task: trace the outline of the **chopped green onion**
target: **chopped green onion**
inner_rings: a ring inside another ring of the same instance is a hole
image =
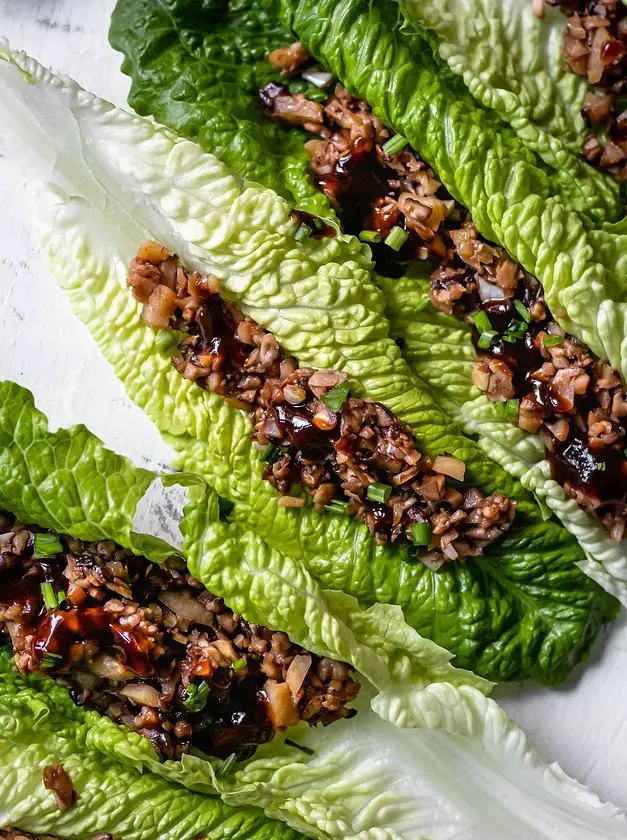
[[[303,496],[304,490],[304,486],[299,482],[293,483],[290,488],[290,492],[289,495],[293,497],[299,498]]]
[[[489,330],[482,333],[478,341],[478,347],[482,349],[489,349],[498,335],[497,331]]]
[[[392,491],[392,487],[388,485],[377,482],[375,482],[367,487],[367,498],[371,501],[381,503],[387,502],[391,495]]]
[[[209,683],[205,681],[199,684],[191,684],[186,687],[186,697],[183,702],[188,709],[193,712],[199,712],[204,708],[207,702],[209,691]]]
[[[407,145],[407,141],[401,134],[396,134],[384,143],[382,147],[383,152],[388,156],[391,157],[395,155],[403,149]]]
[[[45,670],[49,670],[56,667],[62,659],[61,655],[49,652],[46,652],[42,658],[40,665],[41,669]]]
[[[330,512],[341,513],[346,513],[348,503],[333,499],[325,507],[326,510]]]
[[[482,310],[474,313],[471,316],[476,328],[480,334],[487,332],[492,330],[492,325],[486,312]]]
[[[308,100],[315,101],[321,103],[325,103],[329,95],[329,92],[319,88],[315,86],[312,86],[307,88],[304,92],[305,96]]]
[[[369,243],[380,243],[382,239],[381,235],[378,231],[366,230],[362,230],[358,236],[361,241]]]
[[[514,319],[509,323],[508,327],[503,336],[503,340],[509,343],[515,343],[523,338],[526,332],[527,327],[526,324],[519,320]]]
[[[408,237],[408,233],[398,226],[394,226],[388,235],[385,240],[385,244],[394,250],[398,252]]]
[[[63,548],[57,536],[53,534],[43,533],[34,534],[33,555],[34,559],[44,559],[52,557],[62,552]]]
[[[293,94],[304,93],[309,87],[308,82],[301,78],[297,78],[290,81],[288,85],[289,92]]]
[[[236,754],[231,754],[223,763],[220,767],[216,772],[216,777],[220,778],[224,778],[230,774],[232,768],[236,761]]]
[[[510,399],[505,402],[505,416],[509,418],[517,417],[519,410],[519,400],[515,399]]]
[[[519,299],[514,299],[514,305],[517,311],[525,323],[529,324],[531,320],[531,315],[528,309]]]
[[[261,460],[267,462],[272,462],[276,457],[279,453],[279,449],[276,445],[272,444],[268,444],[261,452]]]
[[[289,739],[285,739],[284,742],[287,745],[297,749],[308,755],[314,755],[314,750],[308,747],[299,744]]]
[[[42,595],[46,608],[53,611],[65,601],[65,597],[62,593],[56,594],[51,582],[45,582],[40,585]]]
[[[411,530],[413,544],[421,546],[428,546],[431,540],[431,529],[428,522],[413,523]]]
[[[598,462],[596,465],[596,470],[599,471],[605,471],[606,469],[606,463],[604,462]]]
[[[245,657],[241,657],[232,663],[232,668],[235,673],[239,673],[245,669],[247,664],[247,661]]]
[[[564,342],[564,336],[552,335],[545,332],[542,337],[542,342],[544,346],[548,348],[556,346]]]
[[[317,217],[313,217],[312,222],[316,230],[320,232],[324,230],[325,226],[325,224],[321,219]]]
[[[348,398],[350,391],[349,387],[345,385],[338,385],[321,396],[322,401],[332,412],[338,412],[341,408]]]
[[[305,223],[301,223],[294,236],[294,238],[297,242],[301,242],[308,238],[313,231],[313,230],[309,225]]]

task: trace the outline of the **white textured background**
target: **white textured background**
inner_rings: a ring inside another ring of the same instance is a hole
[[[91,341],[85,328],[73,317],[62,292],[49,280],[33,233],[26,168],[7,157],[0,112],[0,378],[9,378],[28,386],[55,426],[84,422],[110,446],[139,462],[166,462],[169,452],[143,413],[129,403],[119,383]],[[500,698],[512,716],[527,730],[548,760],[558,760],[567,772],[593,788],[598,793],[627,809],[627,622],[624,616],[598,641],[588,666],[578,668],[567,685],[551,690],[530,684],[499,687],[494,695]],[[7,36],[12,46],[24,49],[41,62],[76,78],[84,87],[122,105],[129,85],[119,71],[120,57],[108,46],[106,29],[115,0],[0,0],[0,36]]]

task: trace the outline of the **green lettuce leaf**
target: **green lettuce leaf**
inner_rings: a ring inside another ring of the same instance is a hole
[[[408,367],[388,333],[381,291],[371,282],[369,252],[352,237],[294,242],[288,204],[271,192],[241,181],[214,157],[191,144],[91,97],[67,79],[61,82],[24,56],[18,59],[33,83],[29,84],[9,65],[0,66],[7,92],[17,98],[8,114],[31,114],[26,137],[49,152],[49,137],[64,138],[55,162],[54,178],[59,184],[38,201],[44,216],[43,236],[52,271],[136,403],[143,407],[179,455],[179,467],[204,476],[220,495],[234,503],[233,518],[301,566],[325,589],[342,590],[366,607],[377,602],[400,605],[410,626],[456,655],[455,664],[494,680],[532,676],[544,682],[560,681],[585,654],[600,625],[615,614],[615,605],[574,566],[585,557],[574,540],[554,522],[544,522],[534,501],[515,479],[486,458],[473,440],[463,436]],[[170,365],[171,347],[162,335],[142,325],[138,305],[125,287],[126,267],[138,244],[147,234],[166,243],[192,265],[219,274],[229,295],[246,311],[273,330],[283,345],[312,367],[343,367],[372,396],[384,401],[413,426],[427,452],[450,451],[466,460],[469,476],[485,490],[498,489],[520,499],[516,524],[493,552],[470,564],[457,564],[436,574],[412,560],[405,547],[377,547],[367,529],[348,517],[279,508],[277,493],[262,479],[262,465],[249,440],[249,417],[179,376]]]
[[[626,822],[620,812],[565,775],[557,765],[543,764],[525,737],[493,702],[489,711],[479,709],[467,726],[485,733],[485,744],[436,732],[401,732],[367,712],[323,730],[301,731],[295,736],[302,747],[316,750],[312,757],[287,744],[273,744],[230,775],[220,776],[220,762],[189,756],[181,762],[159,763],[149,741],[96,714],[74,706],[67,693],[50,679],[22,678],[13,671],[10,654],[0,651],[0,825],[14,825],[24,830],[80,840],[105,832],[133,840],[206,838],[212,840],[295,840],[302,835],[270,816],[301,827],[312,837],[358,840],[434,840],[453,835],[469,840],[479,831],[486,840],[503,840],[503,825],[509,840],[612,840],[624,836]],[[61,761],[79,797],[75,805],[62,814],[42,782],[43,767]]]
[[[56,686],[52,680],[24,679],[12,671],[12,658],[6,650],[0,654],[0,826],[13,826],[38,834],[53,834],[68,840],[109,834],[131,840],[153,840],[157,837],[188,840],[203,836],[210,840],[296,840],[300,836],[286,825],[264,815],[262,810],[237,803],[237,809],[227,805],[218,797],[195,793],[148,770],[148,766],[160,767],[149,741],[134,736],[93,712],[87,712],[72,703],[66,690]],[[61,761],[79,797],[75,805],[63,813],[58,810],[53,793],[43,787],[42,768]]]
[[[403,339],[403,353],[413,370],[424,379],[432,393],[467,433],[476,436],[479,447],[530,490],[547,510],[555,514],[583,548],[586,558],[578,561],[578,567],[627,605],[627,542],[614,543],[600,523],[585,513],[552,478],[543,443],[537,436],[526,433],[504,415],[504,406],[490,402],[472,385],[471,374],[476,358],[469,328],[457,318],[437,311],[429,302],[429,269],[424,267],[421,278],[417,269],[413,276],[394,280],[379,277],[379,284],[385,293],[392,335]]]
[[[481,826],[483,836],[496,838],[504,821],[513,840],[529,840],[530,826],[538,840],[583,840],[592,832],[601,839],[619,837],[625,824],[614,807],[604,804],[555,766],[544,765],[522,732],[478,688],[488,687],[481,680],[450,667],[449,655],[405,625],[399,609],[381,605],[365,610],[344,593],[324,591],[310,577],[239,524],[222,520],[217,494],[182,475],[192,499],[182,516],[167,501],[177,476],[163,480],[162,515],[180,521],[190,571],[250,619],[290,630],[290,635],[324,655],[344,657],[382,689],[373,691],[365,678],[358,716],[318,731],[303,725],[260,749],[251,760],[228,770],[224,761],[188,754],[179,762],[160,762],[150,741],[72,703],[66,689],[43,677],[22,677],[13,671],[10,651],[0,652],[0,824],[74,839],[105,833],[141,840],[156,837],[259,838],[295,840],[297,835],[275,817],[315,838],[414,840],[455,835],[469,840]],[[0,502],[32,522],[39,515],[65,530],[70,509],[83,538],[128,537],[140,493],[117,492],[134,484],[143,491],[152,475],[110,452],[83,427],[50,432],[27,391],[11,383],[0,384],[2,445],[10,454],[0,462],[0,485],[9,489]],[[42,782],[42,768],[60,760],[80,797],[74,806],[62,814]],[[102,508],[102,484],[117,488],[106,496],[119,519],[107,518]],[[75,488],[81,504],[67,506],[65,487]],[[442,771],[461,781],[460,786],[442,784]],[[84,454],[68,460],[68,442]],[[439,732],[400,730],[401,726],[428,727]],[[106,526],[92,531],[98,516]],[[41,495],[50,509],[42,512]],[[52,486],[58,494],[45,496]]]
[[[258,90],[269,82],[279,80],[280,75],[264,58],[268,52],[289,43],[289,32],[281,25],[278,0],[206,0],[200,4],[194,0],[140,0],[140,2],[119,4],[112,15],[111,44],[126,55],[122,70],[134,76],[128,101],[137,113],[151,115],[182,135],[198,141],[249,180],[263,183],[307,211],[316,214],[330,214],[324,198],[312,185],[307,174],[308,165],[303,152],[301,131],[259,119]]]
[[[610,176],[592,172],[580,159],[581,149],[588,133],[581,111],[588,86],[586,79],[565,69],[561,53],[566,19],[559,9],[548,7],[542,20],[534,14],[531,3],[521,3],[513,0],[399,0],[399,4],[408,23],[422,32],[426,30],[434,36],[433,43],[438,55],[455,74],[461,77],[475,98],[513,126],[519,137],[550,166],[568,170],[576,177],[592,178],[602,190],[615,190],[607,183]]]
[[[574,178],[567,169],[548,176],[535,159],[525,155],[489,113],[460,100],[444,75],[395,28],[387,6],[359,0],[319,0],[313,3],[282,0],[290,25],[310,50],[356,94],[368,101],[381,119],[405,137],[431,165],[453,196],[469,209],[479,230],[489,239],[503,245],[518,262],[541,281],[550,309],[564,328],[582,339],[600,358],[605,358],[627,376],[627,345],[624,340],[627,309],[624,274],[625,237],[610,233],[611,227],[594,232],[576,211],[582,204],[571,191],[587,190],[584,202],[597,200],[601,192],[586,179]],[[601,210],[596,217],[604,220],[606,213]]]
[[[480,100],[510,120],[526,143],[544,155],[545,160],[565,170],[583,140],[584,124],[579,111],[587,85],[579,76],[563,72],[560,50],[564,17],[554,8],[542,22],[534,16],[530,4],[496,3],[492,0],[475,0],[473,7],[473,26],[468,26],[468,8],[459,8],[460,0],[449,0],[448,5],[407,1],[401,4],[410,20],[432,28],[440,36],[439,51]],[[379,277],[377,284],[385,294],[386,314],[392,325],[392,337],[405,341],[403,352],[413,370],[424,378],[432,395],[468,434],[479,435],[479,446],[531,489],[545,509],[554,511],[583,546],[586,556],[578,565],[609,591],[625,601],[626,560],[625,549],[609,540],[600,526],[584,514],[550,479],[541,442],[519,431],[485,404],[470,384],[470,373],[476,357],[465,327],[429,308],[425,282],[419,291],[411,278],[392,281]],[[129,10],[140,8],[139,0],[120,0],[112,21],[112,43],[128,53],[125,68],[133,77],[133,91],[141,90],[144,100],[158,117],[189,134],[189,126],[170,112],[169,101],[141,82],[147,70],[137,47],[141,33],[129,25]],[[603,231],[591,231],[589,235],[596,256],[606,254],[605,268],[621,276],[620,256],[625,249],[619,236],[624,226],[620,224]],[[605,347],[614,347],[608,354],[618,359],[625,329],[611,302],[603,299],[598,310],[606,314],[597,320]],[[590,288],[582,286],[570,307],[580,322],[589,317]],[[215,7],[212,15],[204,19],[203,30],[210,40],[222,37]],[[262,127],[267,120],[256,104],[257,90],[248,88],[251,112],[257,107],[257,119]],[[196,72],[200,56],[188,53],[185,60],[186,72]],[[231,161],[241,174],[245,174],[249,157]],[[238,12],[231,8],[220,12],[236,19]],[[159,66],[165,59],[152,56]],[[169,43],[179,43],[174,33]],[[620,287],[613,293],[621,297]],[[183,105],[178,101],[177,115]]]

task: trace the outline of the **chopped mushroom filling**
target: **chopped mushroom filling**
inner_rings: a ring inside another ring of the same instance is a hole
[[[583,155],[588,162],[609,170],[619,182],[627,179],[627,88],[625,76],[627,68],[627,6],[620,0],[545,0],[549,5],[559,7],[567,17],[562,54],[566,67],[573,72],[587,77],[588,82],[598,90],[587,94],[583,109],[583,116],[592,128],[592,132],[584,144]],[[539,17],[544,15],[544,0],[534,0],[534,10]]]
[[[368,105],[328,82],[324,99],[316,102],[319,119],[304,126],[319,136],[305,143],[315,180],[339,212],[345,229],[370,243],[379,270],[390,275],[404,272],[408,261],[427,258],[438,264],[431,276],[430,301],[438,309],[463,318],[470,324],[479,359],[472,373],[473,383],[494,402],[503,403],[504,414],[525,430],[541,434],[555,478],[582,508],[599,519],[615,541],[623,538],[627,513],[627,460],[625,456],[627,399],[619,374],[575,338],[565,334],[548,311],[540,284],[500,249],[479,236],[467,211],[451,199],[432,171],[402,139],[391,134],[372,113]],[[276,108],[277,97],[289,99],[299,73],[312,62],[303,53],[302,64],[284,68],[285,85],[270,84],[260,92],[263,107],[272,119],[283,121],[281,110]],[[586,14],[601,14],[600,5],[622,21],[626,7],[616,10],[616,3],[586,3]],[[390,246],[389,235],[394,229],[401,231]]]
[[[181,355],[172,360],[181,375],[226,398],[231,405],[252,413],[255,443],[265,464],[264,477],[281,493],[280,506],[302,507],[309,495],[316,509],[352,514],[369,527],[379,543],[402,540],[430,550],[427,560],[433,564],[479,554],[511,525],[516,503],[497,493],[485,498],[477,489],[456,489],[446,478],[463,482],[466,465],[459,459],[443,455],[432,459],[420,453],[409,429],[380,403],[350,395],[344,372],[299,368],[296,360],[283,354],[274,336],[218,296],[219,281],[213,276],[203,277],[182,267],[177,259],[155,242],[143,244],[129,270],[128,283],[137,298],[144,303],[143,320],[152,327],[168,327],[188,333],[180,344]]]
[[[0,635],[12,644],[17,668],[22,673],[46,673],[68,688],[75,704],[89,707],[149,738],[162,757],[176,759],[193,748],[223,758],[245,759],[277,733],[303,720],[324,725],[355,713],[346,707],[360,691],[346,664],[317,656],[292,643],[286,634],[244,621],[189,574],[182,559],[173,557],[160,567],[108,541],[89,543],[24,526],[0,511]],[[73,803],[72,787],[60,765],[45,769],[45,779],[62,810]]]

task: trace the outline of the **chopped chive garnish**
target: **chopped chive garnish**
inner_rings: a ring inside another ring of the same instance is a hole
[[[431,528],[428,522],[413,523],[411,530],[412,534],[412,540],[415,545],[422,546],[428,546],[431,540]]]
[[[503,340],[509,343],[515,343],[523,338],[527,330],[526,324],[519,320],[513,319],[509,324],[503,336]]]
[[[556,346],[564,342],[564,336],[552,335],[545,332],[542,337],[542,342],[544,346],[548,348]]]
[[[53,534],[39,533],[34,535],[33,552],[34,559],[46,559],[62,552],[63,548],[57,536]]]
[[[505,413],[506,417],[510,418],[517,417],[519,410],[519,400],[515,399],[510,399],[505,402]]]
[[[332,412],[338,412],[341,408],[348,398],[350,391],[349,387],[345,385],[338,385],[321,396],[321,400]]]
[[[232,668],[235,673],[239,673],[245,669],[247,664],[247,661],[245,657],[241,657],[232,663]]]
[[[316,217],[314,217],[312,221],[312,222],[314,226],[317,231],[323,231],[325,227],[325,223],[320,218]]]
[[[396,134],[384,143],[382,147],[383,152],[388,156],[392,157],[403,149],[407,145],[407,141],[401,134]]]
[[[392,491],[392,487],[388,485],[377,482],[375,482],[367,487],[367,498],[371,501],[381,503],[387,502],[391,495]]]
[[[223,763],[220,767],[216,772],[216,777],[223,778],[230,774],[232,768],[236,761],[236,757],[235,754],[231,754]]]
[[[261,452],[261,460],[267,462],[272,462],[276,457],[279,453],[279,449],[276,445],[272,444],[268,444]]]
[[[491,331],[492,329],[492,325],[486,312],[481,310],[472,314],[472,319],[476,328],[480,334]]]
[[[478,347],[482,349],[489,349],[492,345],[499,333],[493,330],[489,330],[482,333],[478,341]]]
[[[606,469],[606,463],[604,462],[598,462],[596,465],[597,472],[598,471],[605,471]]]
[[[41,669],[45,670],[49,670],[56,667],[62,659],[61,655],[49,652],[46,652],[42,658],[40,665]]]
[[[408,233],[398,226],[394,226],[388,235],[385,240],[385,244],[394,250],[398,252],[408,237]]]
[[[309,85],[303,78],[297,78],[289,82],[288,87],[289,91],[293,94],[304,93],[308,89]]]
[[[296,241],[301,242],[308,238],[313,231],[313,230],[309,225],[305,223],[301,223],[294,236]]]
[[[358,235],[360,240],[364,242],[371,243],[379,243],[382,239],[381,235],[378,231],[366,230],[362,230]]]
[[[209,685],[206,681],[199,684],[191,684],[186,687],[186,696],[183,702],[188,709],[193,712],[200,712],[205,706],[208,698],[209,690]]]
[[[531,315],[528,309],[519,299],[514,299],[514,305],[517,311],[526,324],[530,323],[531,319]]]
[[[325,507],[326,510],[330,512],[340,513],[345,514],[349,503],[333,499]]]
[[[314,755],[314,750],[308,747],[299,744],[289,739],[285,739],[284,742],[287,745],[297,749],[308,755]]]
[[[305,97],[309,100],[315,101],[320,103],[324,103],[328,98],[329,92],[319,88],[315,86],[311,86],[304,91]]]
[[[42,595],[46,608],[53,611],[65,601],[65,597],[62,593],[56,594],[51,582],[45,582],[40,585]]]

